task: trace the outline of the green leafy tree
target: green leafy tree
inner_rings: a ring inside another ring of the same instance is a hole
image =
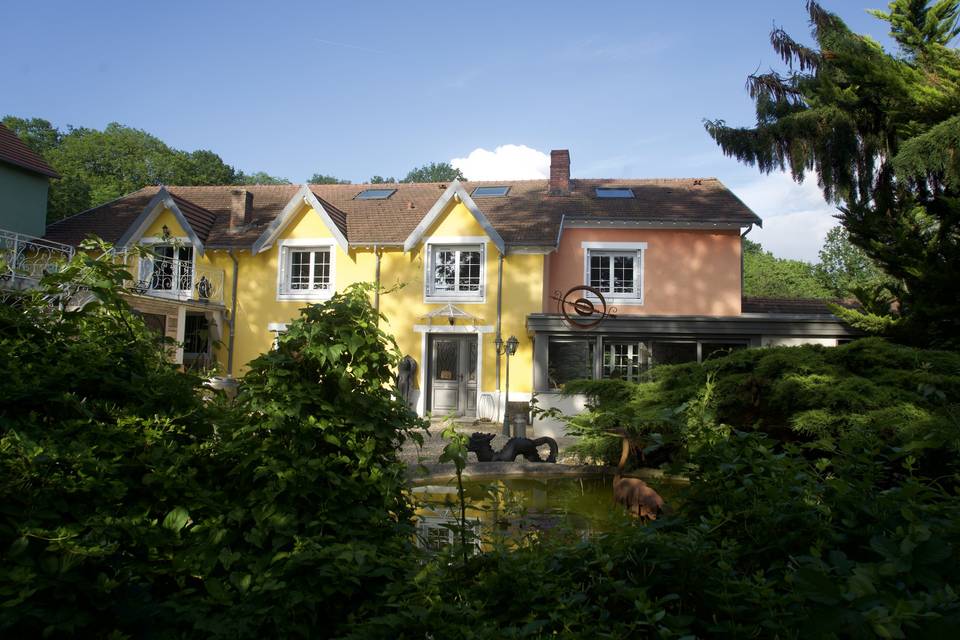
[[[893,286],[894,284],[860,248],[850,242],[848,232],[841,226],[835,226],[828,232],[824,244],[819,253],[819,262],[815,267],[815,276],[822,286],[830,292],[833,297],[842,298],[856,297],[855,290],[873,287],[883,284]]]
[[[43,157],[58,146],[62,136],[61,132],[45,119],[37,118],[26,119],[8,115],[3,118],[3,125],[16,134],[29,148]]]
[[[313,184],[351,184],[351,181],[338,178],[334,176],[319,173],[315,173],[308,179],[308,183]]]
[[[815,274],[815,268],[806,262],[775,257],[771,252],[765,251],[759,243],[744,239],[743,276],[743,295],[753,297],[798,298],[830,298],[832,293],[820,283]]]
[[[454,168],[449,162],[441,162],[437,163],[429,163],[411,170],[400,182],[406,183],[449,182],[457,179],[462,180],[466,179],[460,169]]]
[[[871,38],[853,33],[840,18],[811,1],[807,6],[816,46],[801,45],[780,28],[771,33],[771,44],[787,66],[786,72],[773,71],[749,76],[748,89],[756,104],[757,121],[754,127],[733,128],[721,120],[705,121],[706,130],[726,153],[765,172],[789,169],[798,182],[813,172],[827,199],[840,204],[841,221],[851,241],[896,281],[902,319],[897,324],[901,340],[955,346],[960,335],[960,298],[956,284],[960,274],[960,55],[949,43],[959,32],[957,21],[959,0],[920,1],[893,0],[887,13],[878,11],[873,14],[889,23],[900,50],[890,54]]]
[[[370,184],[394,184],[398,181],[393,177],[384,177],[379,175],[375,175],[369,180]]]
[[[289,180],[285,178],[273,176],[263,171],[260,171],[249,174],[240,172],[234,181],[234,184],[279,185],[291,184]]]

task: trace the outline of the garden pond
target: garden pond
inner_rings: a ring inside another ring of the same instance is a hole
[[[583,540],[616,528],[638,522],[613,500],[612,475],[596,473],[565,477],[488,477],[464,480],[467,525],[474,545],[481,551],[499,545],[515,546],[531,539],[560,536],[570,540]],[[412,492],[416,510],[417,544],[429,551],[439,551],[454,543],[460,512],[455,479],[444,478],[440,480],[427,480],[414,484]],[[666,513],[675,508],[686,481],[662,476],[643,479],[664,498]]]

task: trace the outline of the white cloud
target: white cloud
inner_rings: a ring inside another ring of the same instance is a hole
[[[818,254],[828,230],[840,223],[833,217],[837,212],[836,207],[826,202],[812,175],[802,184],[796,184],[787,173],[774,173],[738,187],[732,187],[732,191],[763,219],[763,228],[756,228],[747,236],[778,257],[798,259],[814,263],[818,261]]]
[[[469,180],[509,180],[542,179],[549,177],[550,158],[548,154],[523,145],[506,144],[497,147],[492,151],[481,148],[475,149],[464,158],[453,158],[450,165],[461,170]]]

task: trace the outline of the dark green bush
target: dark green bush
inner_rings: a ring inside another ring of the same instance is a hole
[[[410,509],[403,492],[403,470],[395,449],[419,422],[390,389],[397,354],[391,340],[379,330],[365,290],[358,288],[306,310],[279,341],[279,348],[254,362],[236,403],[202,399],[198,380],[164,362],[164,346],[129,310],[119,292],[122,281],[130,277],[109,260],[81,254],[63,271],[45,279],[43,291],[12,297],[0,312],[0,636],[73,635],[87,637],[309,637],[330,635],[356,608],[390,581],[410,556]]]

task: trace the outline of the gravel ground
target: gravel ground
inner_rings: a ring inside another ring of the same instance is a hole
[[[444,426],[441,421],[435,421],[430,426],[429,435],[425,435],[423,447],[419,448],[415,443],[409,441],[402,447],[399,458],[409,465],[425,464],[430,465],[436,463],[446,443],[440,434]],[[501,434],[502,424],[478,420],[457,422],[457,431],[468,435],[477,432],[494,433],[498,434],[491,444],[494,450],[500,450],[509,439]],[[558,462],[572,462],[569,456],[565,455],[565,450],[577,440],[572,437],[562,437],[556,439],[559,447]],[[528,426],[527,437],[534,438],[538,437],[533,428]],[[468,465],[476,462],[475,454],[470,454],[468,458]],[[541,456],[546,457],[546,447],[541,447]]]

